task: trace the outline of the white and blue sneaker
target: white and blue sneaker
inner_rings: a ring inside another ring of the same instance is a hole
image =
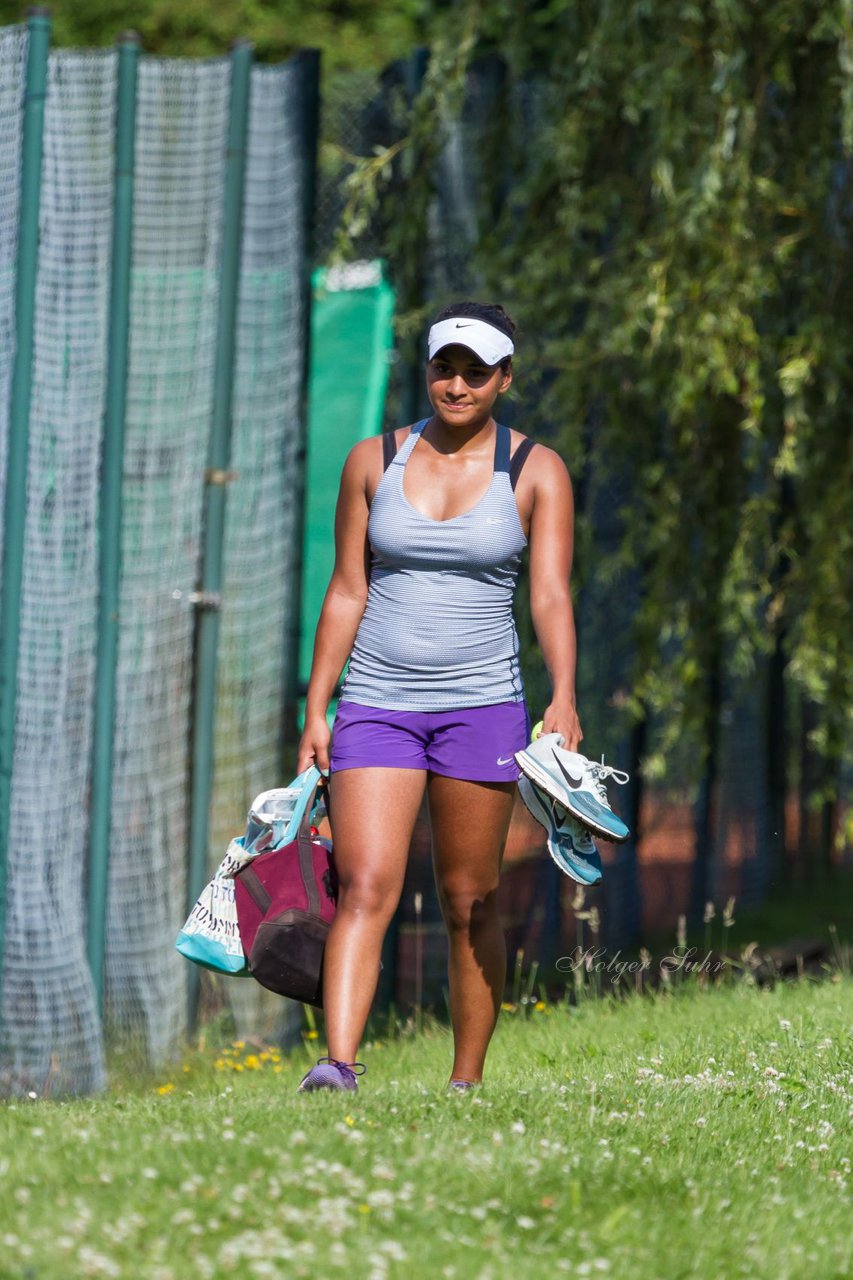
[[[622,785],[629,781],[628,773],[589,760],[579,753],[562,749],[563,736],[555,733],[540,736],[514,755],[520,769],[538,788],[547,794],[594,834],[609,841],[622,843],[630,837],[629,827],[611,810],[604,783],[608,777]]]
[[[584,827],[524,775],[518,781],[519,793],[530,813],[546,829],[549,854],[560,869],[580,884],[591,887],[602,880],[602,866],[600,856],[588,830]]]

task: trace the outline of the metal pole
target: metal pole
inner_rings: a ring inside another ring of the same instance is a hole
[[[15,309],[15,350],[10,391],[2,570],[2,609],[0,613],[0,987],[5,929],[7,873],[11,819],[11,798],[15,740],[18,657],[25,532],[30,410],[39,231],[43,131],[51,18],[45,9],[30,9],[28,19],[29,32],[23,118]]]
[[[412,422],[419,418],[424,404],[424,352],[426,345],[426,332],[424,328],[400,342],[403,373],[400,398],[403,422]],[[421,256],[415,261],[406,265],[400,277],[399,293],[402,311],[421,308],[426,300],[425,264],[429,248],[424,243]],[[408,106],[412,110],[421,91],[429,64],[429,49],[419,46],[406,61],[404,82]],[[398,159],[398,180],[404,183],[408,181],[408,170],[412,158],[404,153]]]
[[[310,345],[313,288],[312,284],[316,212],[316,189],[320,99],[320,50],[306,48],[297,55],[299,71],[299,103],[298,120],[301,160],[301,234],[302,254],[300,287],[301,359],[298,430],[299,442],[295,457],[297,472],[294,488],[295,515],[293,537],[294,556],[290,596],[291,601],[287,645],[287,674],[283,720],[283,746],[285,750],[295,744],[297,735],[297,705],[299,696],[306,691],[300,687],[299,676],[306,470],[307,463],[308,403],[311,352]]]
[[[100,494],[100,536],[99,559],[100,587],[92,765],[87,940],[89,965],[99,1004],[103,997],[111,806],[121,555],[123,462],[129,337],[137,74],[139,55],[139,36],[130,30],[117,38],[118,73],[115,133],[115,177],[110,307]]]
[[[234,41],[231,53],[231,84],[225,183],[213,407],[204,493],[202,561],[199,588],[194,596],[197,612],[195,648],[195,682],[193,706],[191,799],[187,909],[191,908],[204,886],[207,873],[210,801],[213,777],[214,735],[220,602],[223,582],[223,559],[226,495],[230,464],[236,323],[241,249],[252,52],[249,41]],[[196,1022],[200,974],[195,966],[189,968],[189,1023],[193,1027]]]

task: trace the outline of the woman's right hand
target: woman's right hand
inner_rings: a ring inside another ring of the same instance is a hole
[[[297,774],[301,773],[313,764],[322,772],[327,772],[329,768],[329,748],[331,740],[331,733],[325,716],[316,715],[307,719],[299,744],[297,759]]]

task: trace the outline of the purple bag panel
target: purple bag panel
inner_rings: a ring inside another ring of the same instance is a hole
[[[337,882],[330,841],[302,834],[284,848],[256,856],[234,879],[239,933],[251,974],[265,987],[290,998],[322,1007],[322,963],[326,937],[336,909]]]

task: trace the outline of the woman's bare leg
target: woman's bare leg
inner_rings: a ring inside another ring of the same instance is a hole
[[[411,837],[423,795],[426,773],[419,770],[380,768],[354,768],[332,774],[330,813],[339,890],[336,914],[327,939],[324,958],[324,1014],[329,1056],[339,1061],[354,1062],[377,985],[383,939],[401,895]]]
[[[467,782],[430,774],[428,788],[433,840],[433,861],[439,900],[449,936],[449,989],[455,1053],[451,1079],[480,1081],[488,1046],[500,1011],[506,975],[506,947],[497,909],[497,894],[501,862],[513,806],[515,784]]]

